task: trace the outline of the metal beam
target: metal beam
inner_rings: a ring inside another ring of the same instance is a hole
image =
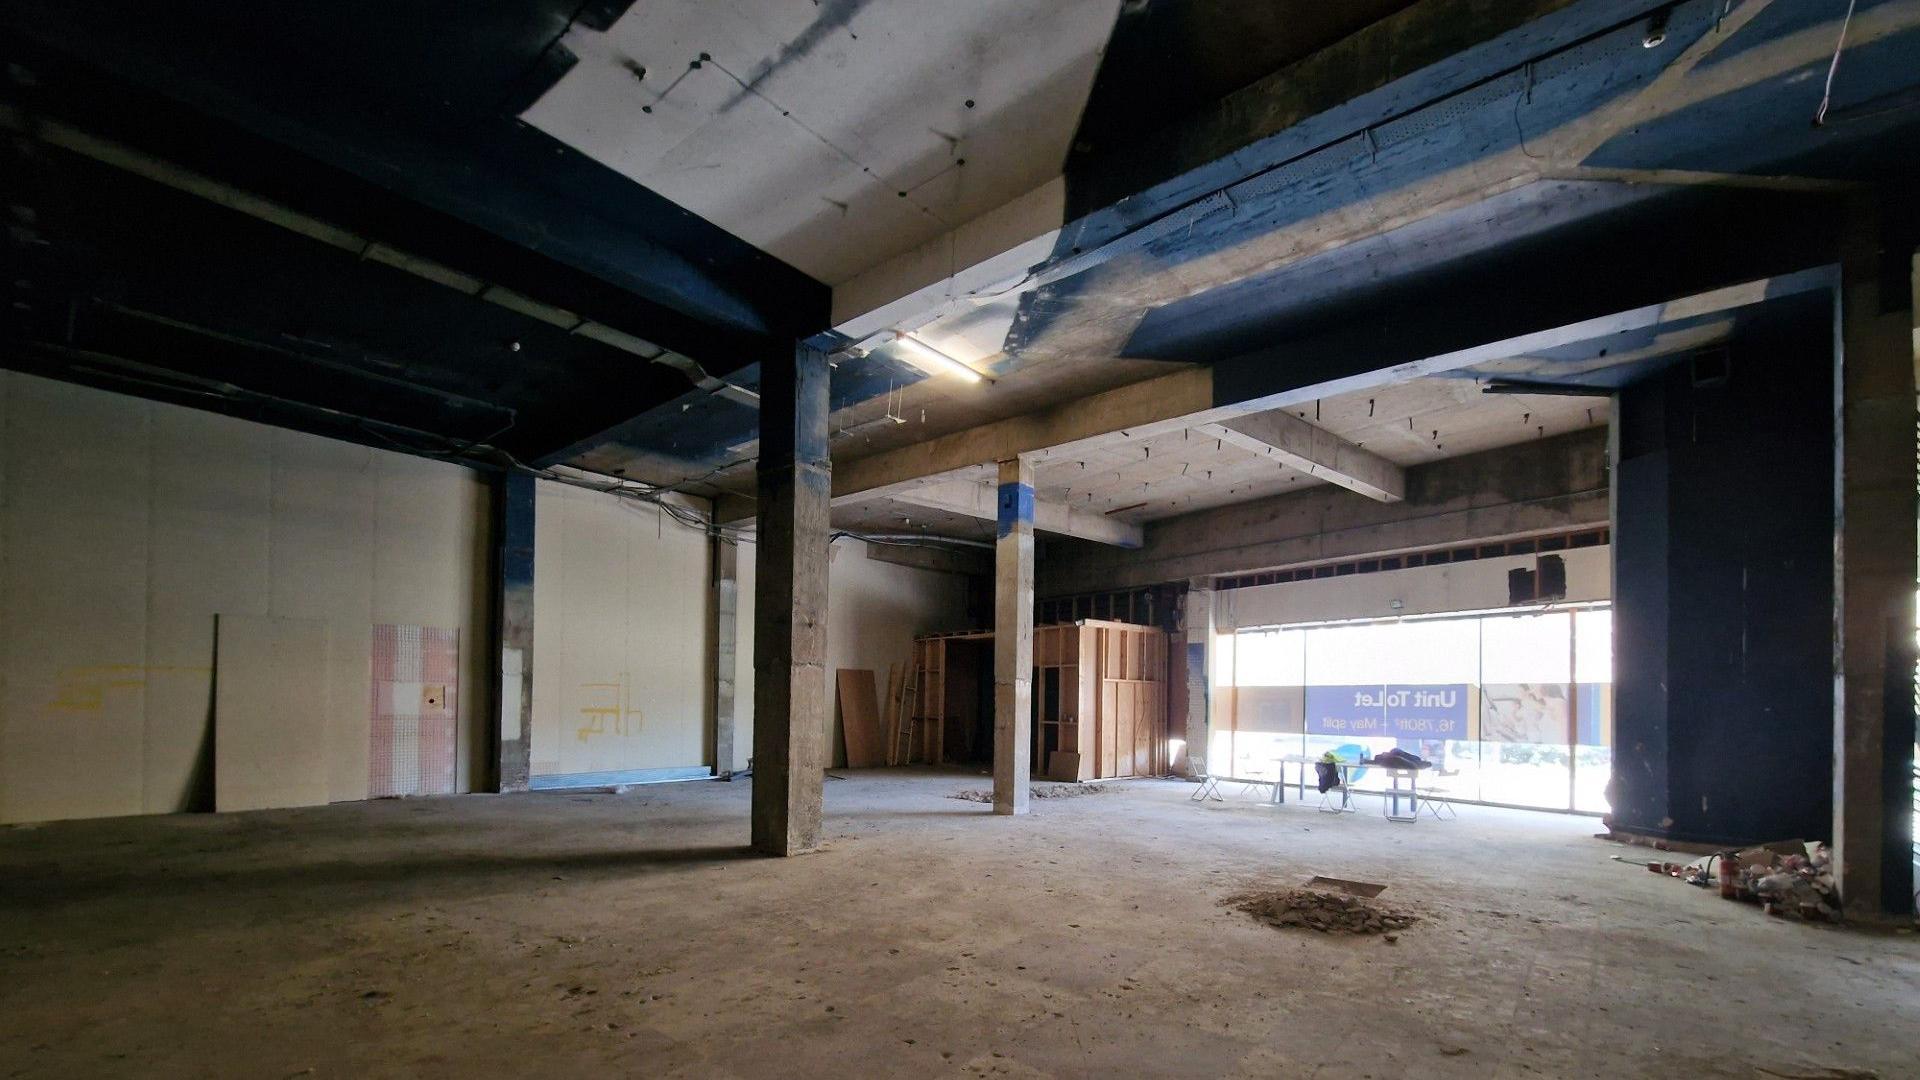
[[[1283,409],[1219,423],[1198,425],[1195,430],[1222,441],[1274,459],[1315,477],[1382,502],[1396,502],[1405,498],[1405,476],[1401,467]]]
[[[1139,548],[1144,541],[1140,525],[1073,508],[1063,503],[1036,501],[1033,508],[1033,525],[1036,530],[1127,548]],[[993,488],[962,480],[904,490],[888,495],[892,500],[922,507],[956,513],[982,520],[997,521],[999,513],[996,494]]]

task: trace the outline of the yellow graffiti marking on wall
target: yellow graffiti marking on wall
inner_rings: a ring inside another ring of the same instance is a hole
[[[109,691],[144,690],[150,675],[163,674],[211,675],[212,667],[121,664],[83,666],[63,669],[55,676],[56,690],[47,707],[52,710],[66,712],[98,712],[103,710]]]
[[[643,710],[631,703],[628,673],[622,672],[617,682],[579,684],[586,703],[579,708],[583,723],[575,730],[578,741],[586,742],[595,737],[609,735],[624,737],[636,733],[643,719]]]

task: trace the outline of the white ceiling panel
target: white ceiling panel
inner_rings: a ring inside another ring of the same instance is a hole
[[[565,42],[581,59],[522,119],[691,211],[832,285],[1051,180],[1060,170],[1120,3],[1112,0],[716,0],[704,3],[636,4],[605,34],[576,28]]]

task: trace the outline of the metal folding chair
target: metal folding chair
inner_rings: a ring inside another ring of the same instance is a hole
[[[1214,800],[1225,802],[1224,797],[1219,790],[1219,778],[1208,771],[1205,758],[1193,757],[1189,761],[1192,773],[1200,778],[1200,783],[1197,789],[1190,797],[1190,801],[1202,801],[1210,797]]]
[[[1356,813],[1357,809],[1352,802],[1351,775],[1348,766],[1344,763],[1337,765],[1339,783],[1321,792],[1319,811],[1325,813]]]
[[[1447,797],[1447,789],[1441,784],[1429,784],[1421,788],[1414,816],[1416,820],[1422,810],[1429,813],[1437,820],[1450,820],[1458,818],[1457,810]]]

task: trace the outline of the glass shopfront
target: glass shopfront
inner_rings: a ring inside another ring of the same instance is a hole
[[[1246,779],[1273,779],[1287,756],[1363,758],[1396,746],[1436,763],[1430,780],[1454,800],[1602,813],[1611,761],[1612,709],[1611,609],[1606,604],[1569,608],[1246,629],[1216,639],[1214,718],[1208,756],[1210,771]],[[1355,788],[1378,791],[1385,777],[1355,772]],[[1301,767],[1289,764],[1290,779]]]

